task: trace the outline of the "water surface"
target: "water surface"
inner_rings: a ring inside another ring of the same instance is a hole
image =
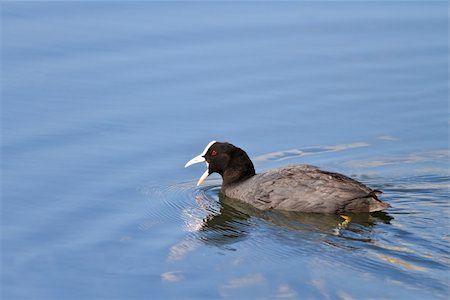
[[[449,234],[448,2],[235,2],[229,3],[189,2],[38,2],[3,2],[1,6],[2,135],[1,295],[3,299],[194,299],[203,298],[394,299],[447,299],[449,295]],[[220,178],[213,176],[201,187],[194,186],[205,166],[183,169],[184,164],[212,140],[229,141],[247,150],[258,172],[293,163],[306,163],[349,175],[383,192],[383,199],[394,207],[383,213],[351,215],[350,223],[335,215],[261,212],[220,196]]]

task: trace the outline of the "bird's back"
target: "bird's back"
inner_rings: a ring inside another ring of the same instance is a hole
[[[222,192],[228,197],[238,199],[255,206],[260,209],[271,209],[308,212],[333,213],[346,211],[355,212],[368,212],[380,210],[387,208],[389,204],[379,201],[376,195],[378,191],[373,190],[359,182],[344,175],[337,173],[323,171],[316,167],[308,165],[294,165],[258,174],[242,182],[222,187]]]

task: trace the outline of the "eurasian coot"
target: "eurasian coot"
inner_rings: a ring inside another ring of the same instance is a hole
[[[229,143],[212,141],[206,147],[202,153],[189,161],[185,167],[201,162],[206,162],[208,168],[196,184],[199,185],[211,174],[215,172],[220,174],[223,180],[221,192],[228,197],[240,200],[263,210],[272,209],[288,211],[326,213],[357,212],[372,212],[382,210],[392,206],[379,200],[377,196],[381,192],[370,188],[361,183],[342,174],[320,170],[316,167],[308,165],[293,165],[262,173],[256,174],[253,164],[245,151]]]

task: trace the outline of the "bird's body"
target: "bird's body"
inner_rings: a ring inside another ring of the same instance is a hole
[[[373,190],[359,182],[341,174],[323,171],[316,167],[308,165],[294,165],[257,174],[241,182],[222,186],[222,192],[225,196],[243,201],[262,210],[271,209],[305,212],[336,213],[347,211],[352,212],[368,212],[381,210],[390,206],[378,200],[376,194],[381,192]]]
[[[222,192],[227,197],[237,199],[262,210],[273,209],[287,211],[324,213],[360,212],[370,212],[382,210],[391,206],[387,203],[380,201],[376,195],[382,192],[370,188],[361,183],[342,174],[325,171],[311,165],[295,165],[256,174],[252,163],[245,151],[228,143],[221,143],[213,141],[204,149],[203,153],[188,162],[186,166],[202,161],[207,162],[208,168],[199,181],[199,185],[210,173],[217,172],[223,177]]]

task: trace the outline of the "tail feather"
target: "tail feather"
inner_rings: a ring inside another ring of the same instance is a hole
[[[340,209],[340,211],[359,212],[374,212],[383,210],[391,207],[391,205],[378,199],[376,195],[375,196],[373,192],[366,196],[367,197],[353,199]]]
[[[385,209],[393,207],[391,205],[385,202],[383,202],[375,198],[371,198],[370,200],[369,207],[369,212],[373,212],[380,211]]]

